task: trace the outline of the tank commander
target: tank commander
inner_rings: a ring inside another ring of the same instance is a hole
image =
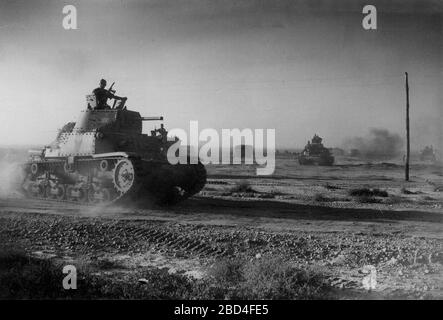
[[[101,79],[99,87],[93,90],[93,94],[95,95],[97,104],[95,108],[96,110],[105,109],[111,109],[111,107],[107,104],[107,100],[110,99],[114,99],[122,101],[128,99],[125,97],[121,97],[114,95],[111,89],[105,89],[107,83],[105,79]]]

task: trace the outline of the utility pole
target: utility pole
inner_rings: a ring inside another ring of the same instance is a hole
[[[405,72],[406,79],[406,139],[407,143],[406,148],[405,172],[405,180],[409,182],[409,168],[410,148],[410,137],[409,116],[409,89],[408,78],[408,74],[409,73]]]

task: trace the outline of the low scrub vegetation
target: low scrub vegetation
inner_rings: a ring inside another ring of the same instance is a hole
[[[230,191],[233,193],[253,193],[258,192],[252,188],[248,181],[239,181]]]
[[[362,195],[357,197],[356,200],[359,203],[381,203],[382,201],[380,199],[373,196]]]
[[[327,183],[325,186],[326,189],[331,190],[335,190],[342,189],[342,188],[336,185],[334,185]]]
[[[385,203],[388,204],[394,204],[407,203],[411,203],[412,201],[410,199],[402,197],[402,196],[397,195],[393,195],[386,199]]]
[[[236,258],[224,260],[219,262],[211,269],[210,276],[212,282],[212,286],[210,286],[206,296],[215,299],[322,299],[333,298],[330,289],[326,284],[322,273],[309,269],[302,269],[294,266],[283,258],[276,256],[263,257],[263,258],[248,260],[244,260]]]
[[[327,197],[321,193],[316,193],[314,196],[314,201],[317,202],[329,202],[334,200],[332,199],[331,199],[328,197]]]
[[[334,197],[326,196],[322,193],[319,192],[314,194],[313,199],[316,202],[324,202],[322,203],[331,202],[340,202],[351,201],[351,199],[346,197]]]
[[[401,191],[402,194],[412,195],[419,194],[422,192],[416,191],[412,191],[404,187],[402,187],[400,191]]]
[[[62,286],[62,281],[65,275],[62,271],[63,265],[52,260],[37,259],[22,252],[8,252],[2,251],[0,255],[0,299],[319,299],[332,298],[330,289],[324,281],[324,276],[318,272],[297,268],[280,257],[267,257],[249,260],[238,258],[234,258],[217,261],[203,279],[194,279],[180,273],[170,274],[167,269],[147,268],[130,274],[126,273],[107,275],[101,272],[100,268],[109,269],[110,265],[84,264],[76,264],[78,280],[76,290],[65,290]]]
[[[387,191],[378,189],[378,188],[359,188],[355,189],[351,189],[349,192],[349,195],[359,197],[388,197],[389,195]]]

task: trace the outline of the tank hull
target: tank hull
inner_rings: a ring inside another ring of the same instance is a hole
[[[29,197],[49,200],[66,201],[85,204],[105,204],[130,201],[148,201],[158,204],[174,204],[187,198],[199,192],[204,186],[206,182],[206,170],[202,164],[182,164],[172,165],[164,161],[149,160],[128,156],[112,156],[108,157],[87,157],[78,159],[72,164],[65,158],[28,161],[24,166],[25,178],[22,185],[25,194]]]

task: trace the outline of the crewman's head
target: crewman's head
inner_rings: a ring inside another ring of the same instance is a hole
[[[164,128],[164,124],[162,122],[161,127],[162,128]]]
[[[100,82],[100,88],[105,88],[107,83],[105,79],[101,79]]]

